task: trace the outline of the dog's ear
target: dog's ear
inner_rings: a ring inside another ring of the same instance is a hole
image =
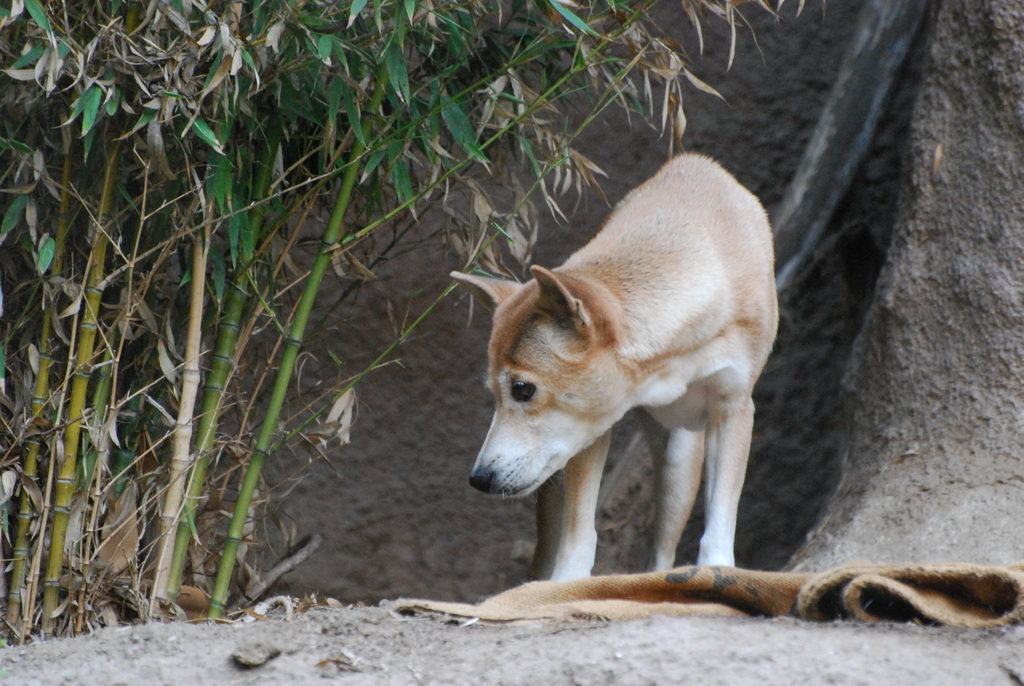
[[[450,276],[468,289],[474,297],[488,307],[495,308],[519,288],[519,284],[511,281],[475,275],[465,274],[461,272],[453,271]]]
[[[586,307],[580,297],[574,292],[572,279],[556,273],[542,267],[534,265],[530,269],[540,288],[539,308],[559,318],[566,318],[578,325],[589,326],[591,319]]]

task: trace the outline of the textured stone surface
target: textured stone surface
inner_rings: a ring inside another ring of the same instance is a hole
[[[829,508],[826,521],[813,538],[803,568],[824,568],[850,558],[869,557],[876,561],[962,560],[992,565],[1024,558],[1024,457],[1020,449],[1024,435],[1024,344],[1024,174],[1024,143],[1019,114],[1022,73],[1007,66],[1024,47],[1024,10],[1012,0],[977,3],[962,1],[940,3],[927,73],[915,114],[909,172],[905,181],[902,207],[876,297],[847,376],[852,414],[848,466],[839,495]]]

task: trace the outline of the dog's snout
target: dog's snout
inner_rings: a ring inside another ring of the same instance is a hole
[[[470,485],[474,488],[485,493],[493,493],[493,487],[496,475],[493,469],[479,469],[473,471],[469,478]]]

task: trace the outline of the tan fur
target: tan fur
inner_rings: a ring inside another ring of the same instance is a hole
[[[558,471],[565,469],[563,494],[545,487],[539,511],[558,529],[557,535],[542,532],[535,567],[543,575],[562,580],[590,574],[596,542],[594,509],[611,427],[632,407],[643,407],[670,432],[669,448],[658,460],[658,516],[653,567],[671,566],[675,547],[697,491],[703,461],[707,470],[708,521],[698,561],[708,564],[731,564],[736,509],[749,449],[753,407],[750,395],[774,340],[777,322],[771,231],[761,203],[713,160],[689,153],[671,160],[653,177],[626,196],[594,239],[554,271],[532,267],[534,279],[523,285],[476,276],[452,274],[478,296],[496,307],[489,350],[489,382],[497,404],[494,420],[473,470],[472,485],[488,492],[515,495],[531,493]],[[515,383],[536,389],[528,400],[514,398]]]

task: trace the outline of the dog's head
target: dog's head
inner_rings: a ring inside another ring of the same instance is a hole
[[[485,492],[512,496],[529,494],[607,430],[628,408],[628,376],[616,361],[615,351],[621,318],[618,302],[602,285],[565,273],[532,267],[533,280],[524,284],[453,272],[454,277],[495,310],[489,353],[489,384],[497,405],[492,423],[470,478],[471,485]]]

